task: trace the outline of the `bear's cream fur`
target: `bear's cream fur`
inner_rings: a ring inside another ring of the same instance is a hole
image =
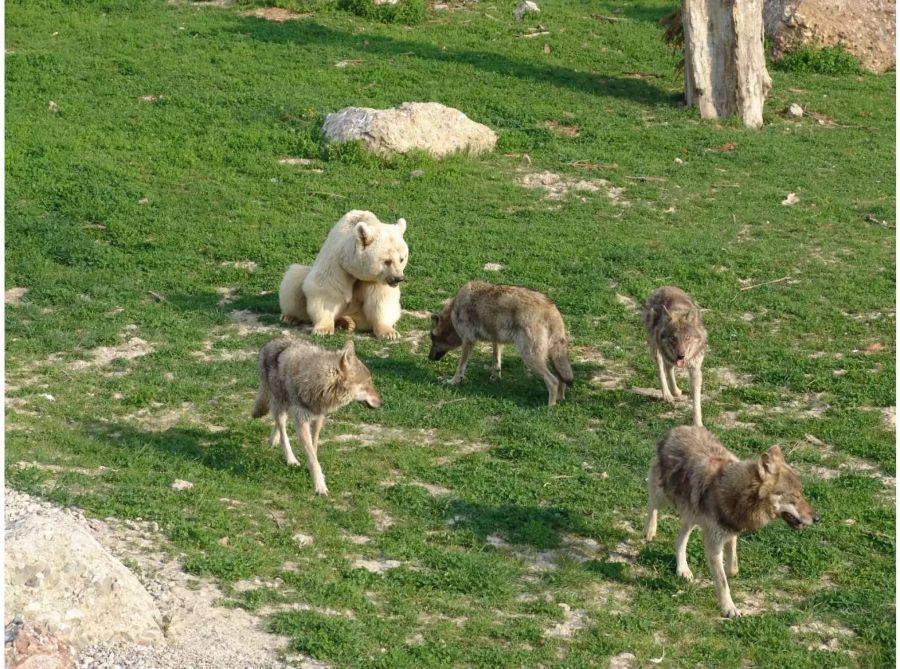
[[[283,320],[294,323],[312,321],[314,334],[333,334],[336,324],[349,329],[372,330],[376,336],[396,339],[400,335],[393,327],[401,315],[399,283],[405,279],[404,272],[408,259],[408,247],[403,238],[407,222],[402,218],[394,225],[383,224],[370,211],[353,210],[344,215],[333,227],[312,266],[290,265],[278,291]]]

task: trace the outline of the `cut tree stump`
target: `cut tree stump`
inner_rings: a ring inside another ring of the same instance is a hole
[[[763,41],[763,0],[682,0],[682,16],[684,35],[685,100],[688,106],[698,106],[702,118],[717,118],[739,115],[746,126],[756,128],[762,126],[764,101],[772,83],[766,68]]]

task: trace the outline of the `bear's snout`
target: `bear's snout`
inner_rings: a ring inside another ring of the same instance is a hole
[[[393,276],[389,277],[386,281],[389,286],[394,287],[398,285],[402,282],[405,281],[405,277],[401,275],[402,276]]]

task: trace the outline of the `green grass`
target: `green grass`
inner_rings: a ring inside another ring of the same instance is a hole
[[[671,2],[541,2],[542,12],[516,22],[508,4],[486,0],[432,12],[416,27],[366,21],[325,3],[289,3],[315,12],[302,20],[273,23],[226,8],[152,2],[18,2],[6,5],[6,285],[29,288],[21,305],[6,309],[7,483],[95,515],[154,520],[185,555],[189,570],[222,580],[283,578],[285,588],[234,594],[232,604],[254,609],[275,601],[352,610],[353,619],[306,611],[277,614],[267,623],[301,650],[341,667],[606,666],[609,657],[630,650],[640,666],[734,666],[847,667],[893,666],[895,653],[894,504],[877,480],[848,466],[864,461],[893,476],[896,449],[879,409],[895,405],[894,78],[775,70],[763,129],[749,132],[730,120],[706,123],[679,104],[681,84],[655,22]],[[445,386],[458,357],[428,363],[424,320],[404,315],[399,344],[353,336],[386,401],[378,413],[351,406],[325,425],[325,440],[370,423],[385,427],[383,438],[364,448],[353,440],[325,443],[320,456],[332,497],[315,499],[305,470],[288,470],[277,451],[265,446],[269,423],[248,418],[256,383],[254,352],[278,330],[277,286],[288,263],[311,260],[334,221],[351,208],[369,208],[385,221],[406,217],[411,255],[403,301],[407,310],[431,310],[473,277],[527,285],[556,299],[571,331],[576,384],[560,407],[546,409],[544,386],[509,352],[501,384],[490,383],[485,352],[477,354],[461,387]],[[663,283],[680,285],[702,304],[710,336],[704,409],[706,424],[742,457],[780,442],[797,467],[823,523],[799,534],[779,522],[741,540],[741,574],[730,582],[739,609],[755,596],[762,610],[737,621],[720,620],[697,538],[688,553],[699,583],[685,584],[674,575],[675,519],[663,515],[657,541],[643,543],[644,479],[656,437],[690,416],[686,402],[673,409],[630,389],[656,385],[639,321],[616,295],[638,300]],[[353,147],[323,147],[318,132],[325,114],[348,105],[391,106],[410,100],[437,100],[498,131],[499,150],[483,157],[374,159]],[[630,205],[615,205],[602,189],[551,200],[518,184],[525,173],[541,171],[610,182]],[[70,365],[135,336],[153,351],[101,367]],[[815,650],[829,639],[803,636],[790,629],[818,621],[851,629],[838,652]],[[583,628],[567,641],[546,633],[564,618],[559,602],[586,613]],[[15,467],[22,460],[109,470],[98,476]],[[249,309],[270,329],[239,335],[228,314]],[[380,576],[352,566],[356,557],[397,559],[403,565]],[[819,116],[792,120],[779,113],[793,101]],[[543,552],[556,559],[557,569],[536,572],[532,563]],[[387,512],[395,523],[379,532],[369,511]],[[592,376],[620,374],[619,386],[605,390]],[[176,477],[194,482],[194,490],[176,493],[168,487]],[[440,485],[452,492],[434,498],[416,482]],[[291,537],[299,531],[314,536],[313,545],[299,548]],[[314,159],[310,167],[278,164],[288,156]],[[808,433],[834,447],[831,453],[803,442]],[[751,379],[730,387],[719,368]],[[579,128],[575,137],[553,131],[547,122]],[[834,479],[816,478],[814,465],[840,472]],[[623,544],[634,557],[607,561]],[[220,305],[220,288],[234,289],[232,302]],[[353,545],[347,535],[369,535],[369,544]],[[505,265],[500,274],[482,270],[488,261]],[[780,205],[790,191],[801,199],[795,206]],[[470,441],[490,448],[461,455]],[[227,264],[250,260],[256,271]]]

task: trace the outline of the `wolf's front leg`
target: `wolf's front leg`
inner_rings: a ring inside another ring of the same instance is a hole
[[[721,533],[714,530],[710,531],[704,527],[704,546],[710,569],[716,589],[720,610],[723,617],[728,618],[739,617],[740,613],[732,600],[723,562],[723,550],[726,539]]]
[[[503,344],[496,342],[492,343],[493,352],[491,374],[491,379],[496,381],[501,379],[501,372],[502,356]]]
[[[474,342],[467,341],[462,343],[460,358],[456,372],[452,378],[447,382],[452,385],[457,385],[462,381],[468,362],[468,360],[474,346]]]
[[[667,381],[666,363],[659,349],[655,349],[655,357],[660,385],[662,393],[663,400],[670,403],[674,402],[674,399],[669,389]]]
[[[725,553],[725,567],[728,576],[736,576],[739,572],[739,567],[737,553],[737,535],[735,535],[725,541],[724,549]]]
[[[306,455],[309,472],[313,482],[314,489],[316,494],[324,496],[328,494],[328,490],[323,473],[319,464],[308,417],[297,419],[297,430],[301,440]]]
[[[691,395],[693,414],[693,424],[698,427],[702,427],[701,391],[702,381],[702,356],[694,365],[690,366],[689,371],[691,387]]]

